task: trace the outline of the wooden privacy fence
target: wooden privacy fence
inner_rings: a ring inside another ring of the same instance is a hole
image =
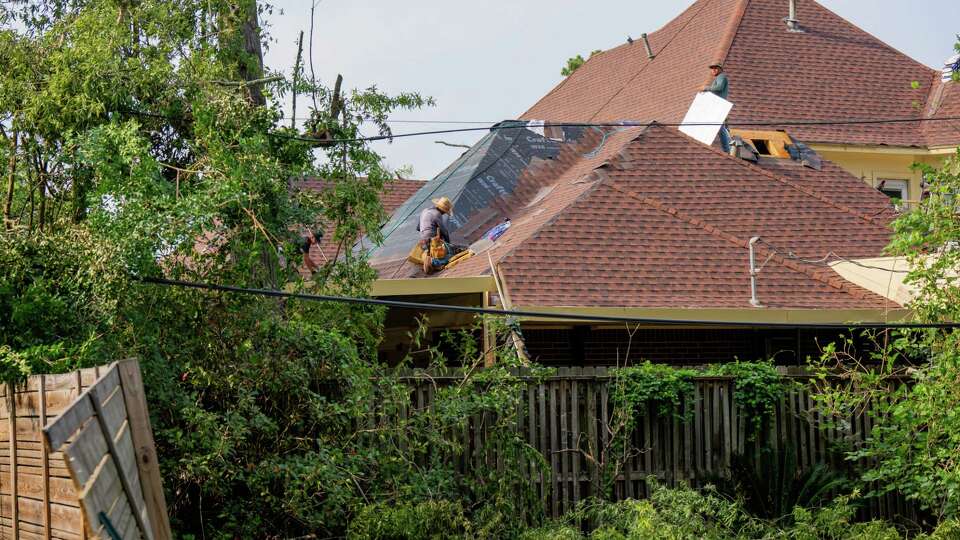
[[[843,456],[836,450],[863,442],[873,428],[869,414],[848,418],[821,418],[808,388],[800,385],[789,390],[775,408],[774,414],[755,435],[751,428],[753,420],[734,399],[734,380],[729,377],[700,377],[696,378],[693,398],[683,401],[679,414],[658,415],[655,407],[638,419],[628,439],[631,451],[614,483],[614,498],[641,498],[649,495],[648,476],[656,477],[660,483],[671,486],[683,483],[697,487],[730,476],[735,455],[766,447],[793,453],[800,472],[820,463],[843,467]],[[605,367],[563,368],[540,384],[528,384],[522,397],[517,428],[527,443],[542,453],[552,472],[546,476],[533,471],[530,480],[544,500],[548,515],[560,516],[584,499],[594,495],[602,472],[587,456],[609,445],[610,427],[614,412],[611,397],[613,379]],[[463,453],[456,457],[458,471],[495,466],[498,458],[483,447],[489,418],[473,417],[462,436]],[[900,496],[893,494],[871,500],[862,511],[863,517],[915,517],[915,509]],[[412,378],[412,414],[431,405],[435,385],[443,379],[431,378],[430,383]]]
[[[64,438],[66,423],[58,421],[68,418],[73,422],[82,417],[85,404],[95,408],[93,396],[101,398],[98,402],[103,414],[89,418],[85,427],[102,419],[118,426],[111,431],[118,451],[123,446],[124,477],[134,484],[146,509],[146,518],[152,526],[145,538],[171,538],[139,369],[135,361],[129,360],[106,366],[79,370],[65,374],[32,376],[20,385],[3,384],[0,414],[0,538],[11,538],[80,540],[91,536],[107,538],[95,512],[92,522],[87,502],[103,494],[101,489],[93,489],[79,467],[87,465],[106,444],[106,438],[89,445],[92,429],[84,429],[79,436]],[[60,424],[53,445],[44,444],[44,426],[51,427]],[[117,499],[108,512],[120,507]],[[136,538],[140,535],[122,535],[121,538]],[[102,473],[110,465],[98,465]],[[66,452],[61,451],[64,441],[67,445]]]

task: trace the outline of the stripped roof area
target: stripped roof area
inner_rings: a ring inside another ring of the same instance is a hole
[[[957,83],[939,83],[940,72],[918,63],[812,0],[797,0],[801,32],[789,32],[783,19],[787,14],[786,0],[698,0],[679,16],[648,37],[655,57],[649,60],[640,40],[595,55],[526,112],[522,118],[572,122],[653,121],[672,123],[681,121],[695,94],[711,78],[706,66],[712,62],[722,62],[730,79],[730,99],[735,105],[728,122],[821,121],[930,117],[942,117],[960,113],[960,94]],[[866,124],[785,126],[794,137],[809,143],[874,144],[905,146],[934,146],[960,143],[960,122],[939,121],[873,125]]]
[[[824,264],[799,261],[820,259],[829,253],[847,258],[880,256],[889,239],[889,203],[885,197],[829,163],[819,172],[791,162],[764,160],[757,166],[724,154],[672,129],[654,126],[606,131],[599,148],[587,144],[562,154],[555,162],[523,173],[523,182],[547,194],[512,206],[512,227],[488,250],[428,279],[490,275],[490,260],[499,266],[515,304],[525,306],[559,306],[671,308],[706,308],[749,307],[748,240],[759,235],[766,243],[758,247],[759,263],[766,260],[758,282],[760,300],[768,307],[804,309],[877,309],[900,306],[845,281]],[[415,266],[398,259],[374,261],[382,277],[425,277]]]

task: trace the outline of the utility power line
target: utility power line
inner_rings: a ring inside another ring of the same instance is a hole
[[[725,125],[729,127],[795,127],[818,126],[867,125],[883,125],[951,121],[960,121],[960,116],[951,116],[947,117],[935,117],[854,119],[834,120],[795,120],[724,122],[637,122],[631,121],[600,123],[548,123],[545,127],[621,128],[657,126],[670,127],[719,126]],[[469,127],[422,131],[395,134],[324,140],[309,137],[272,133],[271,136],[325,145],[348,143],[369,142],[430,135],[515,129],[525,129],[526,125],[516,122],[509,122],[478,127]]]
[[[710,320],[694,320],[590,315],[565,312],[552,312],[517,310],[505,310],[486,308],[342,296],[305,294],[268,289],[262,289],[186,281],[152,277],[139,277],[138,280],[144,283],[166,286],[255,295],[267,297],[287,298],[312,301],[377,306],[424,311],[435,311],[469,313],[479,315],[486,315],[528,318],[543,318],[592,322],[605,322],[675,326],[686,325],[749,328],[847,329],[851,328],[872,329],[953,329],[960,328],[960,323],[856,323],[840,324],[806,323],[740,322]]]
[[[944,116],[946,117],[880,118],[846,119],[838,120],[785,120],[763,121],[717,122],[665,122],[651,121],[647,122],[633,121],[609,122],[600,123],[592,122],[573,122],[547,123],[546,127],[619,128],[659,126],[666,127],[722,126],[733,127],[795,127],[818,126],[867,125],[882,125],[916,123],[960,121],[960,116]],[[320,145],[379,141],[430,135],[514,129],[526,129],[525,121],[510,121],[495,123],[472,121],[397,120],[386,120],[386,124],[404,123],[419,124],[446,124],[467,125],[484,124],[480,126],[411,132],[406,133],[323,140],[311,137],[268,132],[269,136],[312,143]],[[139,116],[174,120],[171,116],[147,111],[123,110],[119,112]]]

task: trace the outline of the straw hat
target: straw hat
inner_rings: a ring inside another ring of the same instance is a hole
[[[432,199],[432,203],[439,209],[443,212],[447,214],[453,214],[453,205],[449,198],[444,196],[437,199]]]

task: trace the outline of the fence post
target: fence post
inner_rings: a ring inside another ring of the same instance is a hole
[[[118,363],[121,386],[127,410],[127,417],[137,460],[143,496],[147,509],[149,520],[153,528],[154,538],[158,540],[168,540],[172,538],[152,431],[150,425],[146,400],[139,366],[137,360],[125,360]]]

